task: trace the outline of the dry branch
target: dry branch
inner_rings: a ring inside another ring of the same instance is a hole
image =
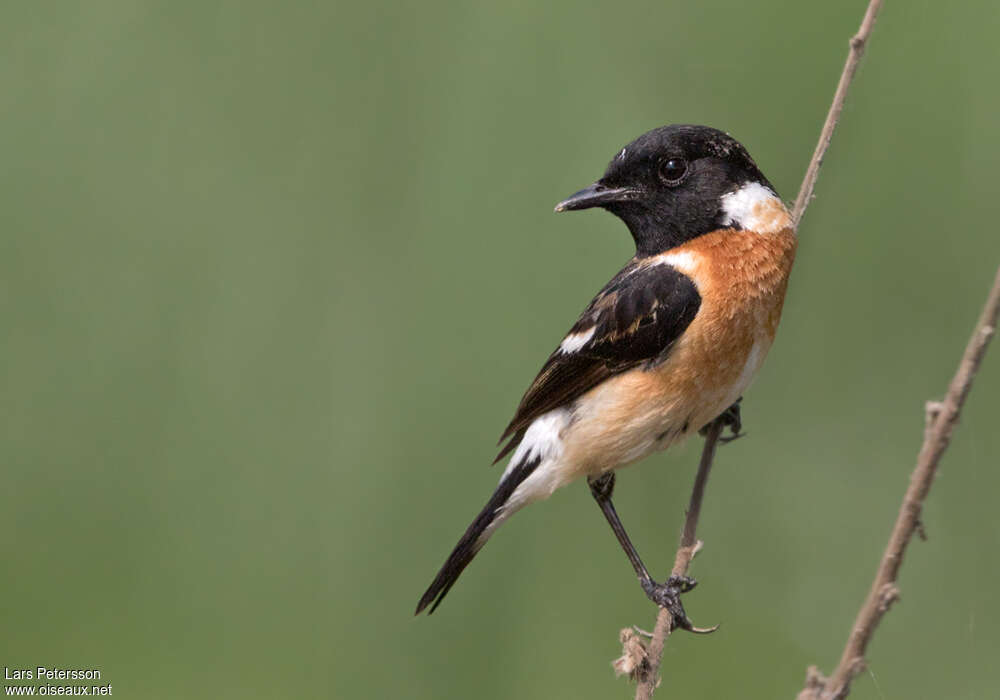
[[[849,52],[817,144],[801,185],[792,213],[796,229],[811,200],[818,174],[844,105],[849,86],[853,80],[883,0],[870,0],[858,32],[850,39]],[[723,424],[717,419],[709,427],[680,545],[675,558],[673,574],[684,575],[697,548],[696,532],[704,490]],[[664,645],[670,633],[671,615],[666,609],[661,608],[644,658],[634,669],[633,675],[637,678],[636,700],[649,700],[659,683],[659,671]],[[635,638],[623,630],[622,640],[635,656]],[[629,650],[625,649],[622,659],[628,658]]]
[[[806,687],[798,694],[798,700],[831,700],[847,697],[852,679],[865,668],[864,654],[878,624],[890,606],[898,597],[897,578],[907,547],[915,532],[919,532],[922,507],[936,474],[941,457],[948,446],[963,406],[991,339],[995,333],[1000,312],[1000,267],[983,310],[943,401],[927,403],[925,437],[897,518],[868,596],[858,614],[837,667],[829,679],[824,679],[814,667],[808,670]]]
[[[815,150],[806,172],[793,208],[792,217],[797,227],[811,200],[819,171],[841,114],[851,82],[852,82],[872,31],[879,11],[882,5],[882,0],[870,0],[858,32],[849,41],[849,52]]]
[[[691,561],[702,545],[696,536],[697,526],[704,494],[719,438],[725,424],[724,418],[716,418],[708,427],[705,438],[705,442],[689,504],[679,547],[675,557],[675,561],[671,574],[677,576],[686,576]],[[638,682],[635,698],[639,700],[649,700],[659,683],[659,669],[666,640],[670,633],[673,620],[668,608],[660,607],[652,637],[646,651],[645,663],[640,666],[636,675]]]

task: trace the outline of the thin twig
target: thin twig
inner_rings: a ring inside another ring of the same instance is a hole
[[[915,533],[921,529],[921,510],[937,471],[940,460],[949,443],[963,406],[991,339],[995,333],[1000,312],[1000,267],[996,276],[982,313],[942,402],[928,402],[926,408],[928,427],[897,518],[868,596],[858,614],[837,667],[830,678],[817,683],[813,672],[813,681],[798,696],[799,700],[832,700],[847,697],[852,679],[863,670],[865,652],[879,622],[898,595],[897,578],[907,547]]]
[[[818,142],[806,172],[793,208],[792,217],[796,230],[811,200],[820,168],[841,114],[849,87],[853,80],[883,0],[870,0],[858,32],[850,39],[850,49]],[[673,574],[684,575],[697,548],[696,532],[704,490],[723,424],[717,419],[708,430],[700,464],[685,524],[680,547],[677,551]],[[635,700],[649,700],[659,683],[658,673],[666,640],[669,635],[672,622],[670,612],[660,607],[652,638],[646,648],[646,655],[636,672],[638,683]]]
[[[709,424],[705,438],[705,442],[690,499],[679,547],[676,554],[672,574],[677,577],[686,575],[691,561],[700,547],[696,532],[705,490],[719,439],[726,421],[720,417]],[[664,645],[672,627],[672,615],[666,607],[660,607],[652,637],[647,648],[646,663],[638,675],[638,683],[635,696],[636,700],[649,700],[659,683],[659,668],[661,663]]]
[[[811,200],[819,171],[843,109],[849,87],[854,77],[876,20],[877,15],[882,5],[882,0],[870,0],[858,32],[851,38],[849,52],[818,142],[802,183],[793,208],[792,217],[797,228]]]

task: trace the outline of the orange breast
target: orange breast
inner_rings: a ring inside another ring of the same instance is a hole
[[[764,360],[776,333],[796,245],[795,234],[788,228],[772,233],[726,230],[709,233],[650,260],[646,264],[671,264],[694,280],[702,299],[698,314],[676,343],[665,362],[653,368],[632,370],[607,381],[581,398],[567,444],[567,466],[577,473],[595,473],[631,462],[697,431],[741,396]]]
[[[746,387],[773,341],[779,321],[797,241],[790,228],[774,234],[763,234],[747,231],[718,231],[695,239],[663,256],[679,261],[676,266],[693,279],[702,297],[702,304],[695,319],[685,332],[666,363],[655,372],[665,391],[702,395],[707,399],[718,393],[728,393],[735,383],[741,392]],[[742,377],[749,370],[750,377]]]

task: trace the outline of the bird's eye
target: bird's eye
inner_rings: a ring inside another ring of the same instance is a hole
[[[687,161],[679,157],[667,159],[660,164],[660,175],[667,185],[676,185],[681,181],[687,172],[688,168]]]

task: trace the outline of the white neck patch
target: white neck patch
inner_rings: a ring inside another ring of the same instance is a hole
[[[743,229],[763,234],[776,233],[792,226],[790,214],[778,196],[770,189],[759,183],[751,182],[737,190],[721,197],[722,221],[723,226],[738,226]]]

